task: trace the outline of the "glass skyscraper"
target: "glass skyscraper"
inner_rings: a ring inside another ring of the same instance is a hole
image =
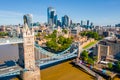
[[[30,28],[32,28],[32,18],[33,18],[32,14],[27,14],[23,16],[24,21],[24,25],[26,22],[28,26]]]
[[[56,14],[56,12],[54,8],[52,7],[48,7],[47,11],[48,23],[48,24],[52,26],[53,25],[55,24],[55,20],[57,23],[56,17],[57,19]]]
[[[68,16],[66,15],[62,17],[62,26],[64,26],[68,27],[70,24],[70,20]]]
[[[87,26],[89,26],[89,20],[87,20]]]
[[[81,19],[81,27],[83,27],[83,21]]]

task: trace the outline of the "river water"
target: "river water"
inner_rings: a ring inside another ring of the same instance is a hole
[[[17,60],[18,58],[18,45],[17,44],[15,45],[4,45],[0,46],[0,63],[5,61],[12,60]]]

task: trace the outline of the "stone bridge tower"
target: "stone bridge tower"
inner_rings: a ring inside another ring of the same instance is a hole
[[[39,67],[36,66],[35,63],[34,48],[34,32],[31,28],[30,30],[27,24],[25,24],[23,28],[23,42],[24,40],[23,46],[24,50],[23,51],[23,55],[24,59],[23,57],[24,61],[23,62],[24,66],[23,66],[25,70],[23,71],[21,71],[21,78],[24,80],[40,80],[40,71]]]
[[[81,46],[80,42],[77,43],[78,47],[78,52],[76,60],[78,62],[81,54],[80,54],[82,49]]]

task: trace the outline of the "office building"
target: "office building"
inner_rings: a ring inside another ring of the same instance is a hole
[[[81,26],[83,26],[83,21],[81,19]]]
[[[33,18],[32,14],[27,14],[23,16],[24,21],[24,25],[26,22],[28,26],[30,28],[32,28],[33,24],[32,26],[32,18]]]
[[[68,27],[69,25],[70,27],[70,20],[68,16],[66,15],[62,17],[62,26]]]
[[[55,19],[57,19],[56,10],[52,7],[48,7],[47,11],[48,23],[50,26],[54,26],[52,25],[56,24],[57,20]]]
[[[57,26],[60,26],[61,28],[62,25],[60,21],[61,20],[57,20]]]
[[[95,51],[94,55],[95,53],[97,56],[98,62],[102,60],[106,60],[115,61],[115,59],[119,59],[120,57],[120,39],[118,39],[114,37],[115,38],[111,37],[112,38],[109,37],[104,40],[100,42],[99,43],[95,48],[94,52]]]
[[[87,26],[89,26],[89,20],[87,20]]]

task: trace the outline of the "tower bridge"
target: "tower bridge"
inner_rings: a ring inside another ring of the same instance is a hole
[[[23,80],[28,80],[29,77],[27,77],[27,79],[25,78],[26,75],[31,75],[35,72],[31,72],[29,71],[33,71],[35,68],[35,66],[37,66],[40,68],[45,67],[45,66],[57,63],[71,58],[79,56],[77,57],[80,57],[80,53],[85,49],[80,48],[82,47],[77,47],[78,48],[75,47],[72,52],[68,52],[71,48],[71,46],[67,49],[65,51],[58,53],[60,54],[55,54],[47,51],[41,47],[37,44],[34,43],[34,40],[32,36],[33,41],[28,41],[32,39],[28,39],[32,37],[30,36],[28,36],[30,37],[25,36],[27,40],[24,40],[24,38],[12,38],[0,39],[0,45],[14,44],[18,44],[19,54],[20,59],[18,60],[19,64],[20,65],[16,65],[11,67],[0,69],[0,78],[8,76],[18,75],[22,75]],[[40,74],[39,70],[40,71],[37,67],[38,72],[37,70],[37,74],[35,73],[37,75],[32,75],[35,76],[39,76],[40,78],[40,76],[39,72]],[[27,60],[26,63],[25,65],[25,60]],[[40,79],[36,79],[34,80],[38,80]],[[29,50],[32,49],[32,51]],[[75,54],[78,53],[79,53],[79,54]],[[30,62],[33,61],[35,62]],[[80,46],[80,44],[78,45]],[[35,52],[34,50],[35,48]],[[33,64],[34,66],[32,66]],[[21,72],[22,70],[22,74]],[[30,72],[30,74],[28,73]],[[29,79],[29,80],[30,80],[32,79]],[[25,66],[26,65],[28,66]]]
[[[58,62],[68,59],[72,58],[77,56],[78,55],[74,53],[77,53],[77,49],[74,49],[73,52],[69,53],[68,51],[72,48],[70,47],[64,51],[58,54],[55,54],[47,51],[38,45],[34,43],[34,32],[33,30],[28,28],[27,24],[25,24],[23,30],[23,38],[0,38],[0,45],[17,44],[18,44],[19,56],[18,63],[19,64],[14,66],[1,69],[0,70],[0,78],[2,77],[16,75],[20,75],[23,80],[40,80],[40,70],[39,68],[43,66],[44,66]],[[36,58],[38,59],[35,59]]]

